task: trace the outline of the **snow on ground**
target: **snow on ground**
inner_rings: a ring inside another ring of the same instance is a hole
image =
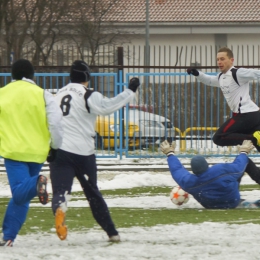
[[[171,259],[186,260],[205,260],[209,259],[222,260],[254,260],[259,259],[259,242],[260,226],[252,224],[240,225],[235,224],[231,225],[223,223],[207,223],[195,225],[188,224],[170,225],[162,225],[149,228],[135,227],[124,229],[119,229],[122,238],[122,242],[117,244],[112,244],[106,241],[107,239],[103,231],[97,230],[90,230],[81,233],[77,232],[69,233],[68,239],[64,241],[60,241],[55,234],[47,235],[43,234],[33,235],[19,236],[13,248],[0,248],[0,259],[21,260],[27,260],[29,259],[38,260],[42,259],[47,260],[81,260],[85,259],[102,260],[144,260],[148,259],[165,260]]]
[[[209,259],[224,260],[249,260],[260,259],[259,252],[260,225],[254,224],[247,224],[243,225],[222,223],[214,223],[207,222],[200,224],[159,225],[149,228],[137,227],[127,228],[118,228],[123,242],[116,244],[108,243],[106,234],[99,228],[78,232],[70,232],[66,241],[60,241],[57,237],[54,230],[50,230],[49,234],[42,233],[17,237],[13,248],[0,248],[0,259],[21,260],[31,259],[36,260],[44,259],[49,260],[81,260],[85,259],[102,260],[139,260],[152,259],[165,260],[169,259],[186,260],[205,260]],[[122,173],[115,173],[105,172],[99,173],[99,179],[98,184],[101,190],[126,188],[146,186],[174,186],[175,184],[168,172],[136,172],[130,171]],[[109,207],[168,208],[178,208],[170,200],[168,196],[141,196],[139,197],[115,197],[107,198],[106,201]],[[0,197],[10,197],[10,191],[5,174],[0,174]],[[260,190],[254,190],[241,193],[243,198],[250,200],[260,199]],[[87,203],[81,200],[69,201],[69,207],[88,207]],[[201,206],[191,197],[188,203],[179,208],[201,208]],[[242,180],[242,184],[249,184],[253,183],[248,176],[244,176]],[[72,191],[82,190],[80,186],[76,180]],[[37,203],[33,206],[42,207],[50,207],[50,203],[45,206]]]

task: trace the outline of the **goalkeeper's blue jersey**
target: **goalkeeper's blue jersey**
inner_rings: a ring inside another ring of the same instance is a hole
[[[181,188],[190,194],[204,207],[210,209],[218,209],[233,208],[237,207],[240,202],[239,182],[244,173],[246,167],[248,163],[248,158],[246,154],[241,153],[241,154],[237,156],[233,163],[222,163],[209,167],[207,171],[199,175],[193,174],[186,170],[176,156],[172,155],[168,156],[168,163],[171,174],[173,178]]]

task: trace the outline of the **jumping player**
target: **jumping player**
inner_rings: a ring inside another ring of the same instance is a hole
[[[213,137],[213,142],[219,146],[228,146],[241,145],[244,140],[251,140],[255,147],[260,153],[260,112],[259,108],[251,99],[249,92],[249,81],[255,78],[260,78],[260,71],[258,70],[241,68],[237,69],[233,65],[234,60],[233,53],[229,48],[223,47],[218,50],[217,57],[217,63],[221,72],[215,76],[207,75],[199,71],[195,68],[191,68],[187,69],[187,73],[196,76],[198,80],[207,85],[220,87],[227,102],[232,112],[232,117],[225,122],[216,132]],[[256,176],[260,175],[255,171],[260,171],[250,159],[246,171],[256,182],[260,184],[260,179]]]

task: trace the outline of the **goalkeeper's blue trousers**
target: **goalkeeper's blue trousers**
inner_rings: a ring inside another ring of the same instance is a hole
[[[10,240],[14,241],[22,226],[26,219],[27,213],[29,209],[29,204],[31,199],[37,195],[37,182],[40,171],[42,167],[42,164],[16,161],[8,159],[5,159],[5,165],[9,183],[12,193],[12,197],[9,202],[4,218],[2,226],[3,236],[3,240]]]

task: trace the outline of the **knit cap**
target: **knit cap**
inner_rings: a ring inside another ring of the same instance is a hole
[[[193,157],[191,161],[191,168],[194,174],[198,175],[204,172],[208,169],[208,163],[203,156],[197,155]]]
[[[88,82],[90,79],[90,70],[87,63],[81,60],[78,60],[74,61],[71,67],[70,75],[70,79],[72,83],[79,83]]]

